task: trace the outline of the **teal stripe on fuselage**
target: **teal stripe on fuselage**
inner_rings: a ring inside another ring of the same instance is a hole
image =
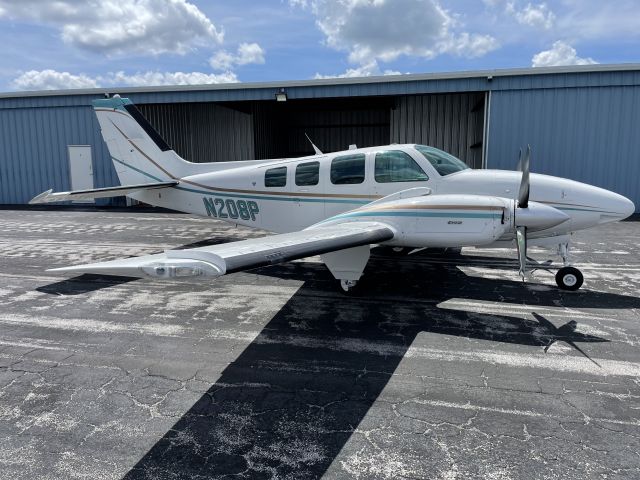
[[[486,218],[493,219],[501,218],[502,214],[494,213],[478,213],[456,212],[435,212],[401,211],[386,210],[388,211],[369,211],[353,212],[337,215],[319,223],[320,224],[332,221],[346,218],[363,217],[420,217],[443,218]]]
[[[213,196],[234,198],[279,201],[314,203],[330,203],[349,204],[364,205],[370,203],[370,200],[343,200],[327,198],[307,198],[283,196],[253,195],[237,194],[232,194],[216,191],[218,190],[204,190],[187,187],[177,186],[173,188],[180,190],[204,195]],[[154,176],[114,157],[112,157],[113,160],[147,177],[159,182],[166,180]]]
[[[113,158],[111,159],[133,170],[150,178],[159,182],[167,181],[165,180],[167,179],[162,179],[158,177],[156,177],[150,174],[120,160],[114,157],[110,157]]]
[[[594,213],[612,214],[616,214],[616,212],[605,211],[603,210],[589,209],[579,208],[575,208],[556,206],[552,204],[550,205],[559,210],[570,211],[578,211]]]

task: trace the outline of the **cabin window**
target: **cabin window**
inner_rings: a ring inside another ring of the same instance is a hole
[[[279,167],[275,168],[269,169],[265,171],[265,187],[282,187],[286,186],[287,167]]]
[[[330,176],[332,184],[359,184],[364,182],[365,176],[365,154],[354,154],[337,157],[332,160]]]
[[[406,182],[427,181],[429,178],[422,169],[407,153],[397,150],[387,151],[377,153],[375,157],[375,180],[379,183]]]
[[[296,168],[295,177],[295,184],[298,186],[310,186],[317,185],[319,181],[319,171],[320,163],[316,161],[310,162],[298,164]]]

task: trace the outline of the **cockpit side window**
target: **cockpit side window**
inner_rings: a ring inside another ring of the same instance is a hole
[[[424,156],[442,177],[454,173],[471,168],[461,160],[443,151],[436,148],[423,145],[415,145],[414,148]]]
[[[353,154],[336,157],[332,160],[330,174],[331,183],[336,185],[343,184],[359,184],[364,182],[365,178],[365,154]]]
[[[405,152],[398,150],[393,150],[375,153],[375,181],[379,183],[405,182],[427,181],[429,178],[419,165]]]

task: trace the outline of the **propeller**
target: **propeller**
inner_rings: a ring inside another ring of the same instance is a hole
[[[523,209],[528,209],[529,204],[530,182],[530,157],[531,149],[529,144],[524,159],[522,156],[522,150],[521,148],[519,154],[518,169],[522,172],[522,176],[517,201],[517,212],[521,213]],[[527,255],[527,225],[518,225],[519,216],[516,212],[516,241],[518,253],[519,265],[519,273],[524,282],[526,277]]]
[[[556,226],[566,221],[570,218],[567,214],[551,206],[533,201],[529,203],[530,189],[530,166],[531,148],[529,144],[523,158],[521,149],[519,155],[518,169],[522,172],[521,180],[515,207],[514,217],[515,217],[514,223],[516,231],[516,243],[518,252],[519,266],[520,264],[519,273],[524,281],[526,279],[527,267],[527,236],[530,231],[538,231],[548,229]],[[535,268],[545,268],[546,264],[537,264]]]
[[[518,197],[518,208],[528,208],[529,197],[530,189],[530,170],[529,172],[531,147],[528,144],[526,154],[523,161],[522,159],[520,150],[519,170],[522,171],[522,177]]]
[[[527,227],[523,226],[518,226],[520,227],[516,227],[516,239],[518,256],[520,268],[519,269],[519,274],[522,278],[524,282],[526,274],[527,254],[527,238],[526,233]]]

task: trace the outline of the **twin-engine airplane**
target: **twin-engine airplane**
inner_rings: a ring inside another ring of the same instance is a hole
[[[172,150],[128,99],[115,96],[93,102],[103,135],[122,186],[91,190],[53,193],[51,189],[35,197],[30,204],[125,195],[148,204],[271,231],[276,235],[224,244],[180,250],[169,250],[165,253],[55,269],[51,272],[92,273],[164,279],[197,278],[205,279],[318,254],[346,293],[352,291],[361,277],[370,256],[371,245],[380,244],[399,250],[429,247],[510,246],[515,241],[523,280],[530,269],[551,267],[528,260],[527,245],[557,246],[565,265],[557,271],[556,282],[561,289],[577,290],[584,280],[580,271],[568,264],[568,249],[571,232],[623,219],[634,213],[634,204],[625,197],[603,189],[566,179],[529,173],[529,148],[520,162],[520,172],[471,169],[460,160],[436,148],[420,145],[390,145],[324,154],[313,145],[316,155],[301,158],[196,164],[185,161]]]

